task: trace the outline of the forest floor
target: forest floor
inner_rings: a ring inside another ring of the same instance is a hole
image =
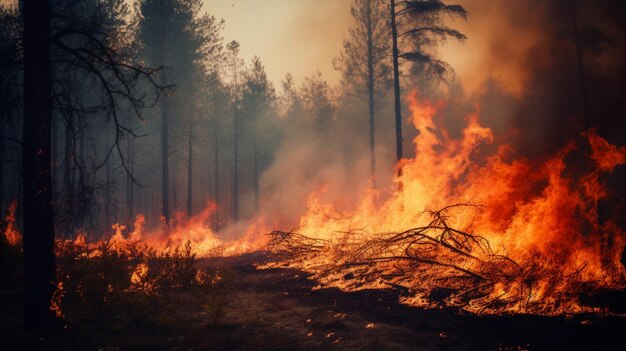
[[[375,290],[347,293],[334,289],[310,290],[316,283],[308,279],[306,274],[292,269],[256,269],[253,264],[267,259],[261,254],[250,254],[238,257],[198,260],[198,267],[220,271],[225,287],[214,294],[200,295],[182,290],[174,290],[146,303],[134,303],[115,311],[93,314],[77,308],[73,313],[71,302],[65,308],[67,325],[54,332],[45,335],[24,333],[21,329],[22,296],[19,290],[8,290],[0,287],[0,350],[39,350],[50,349],[73,350],[447,350],[626,350],[626,317],[583,315],[564,317],[549,317],[524,315],[479,317],[451,309],[426,310],[399,304],[397,292]]]

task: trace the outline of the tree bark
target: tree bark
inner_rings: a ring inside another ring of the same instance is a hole
[[[134,210],[134,187],[133,180],[130,175],[127,175],[126,180],[126,202],[127,220],[128,225],[133,222]],[[127,146],[128,160],[128,164],[129,170],[131,175],[134,175],[134,139],[131,137],[129,137]]]
[[[193,125],[192,121],[189,121],[188,140],[188,149],[187,170],[188,174],[187,185],[187,215],[189,218],[192,216],[193,204],[193,196],[192,192],[193,182],[192,184],[193,176]]]
[[[55,317],[50,308],[51,301],[56,284],[55,267],[52,184],[51,173],[51,136],[52,102],[50,46],[50,4],[46,1],[24,1],[23,6],[24,32],[23,37],[24,63],[24,119],[22,157],[23,201],[24,210],[23,219],[24,309],[24,326],[26,330],[38,330],[49,329],[55,325]]]
[[[220,204],[219,195],[219,142],[218,125],[216,117],[215,117],[213,128],[214,126],[214,148],[213,153],[214,175],[213,179],[214,195],[214,199],[216,207],[214,217],[213,226],[216,231],[219,227],[219,208]]]
[[[400,165],[400,161],[403,157],[402,121],[401,110],[400,88],[399,75],[399,67],[398,60],[399,56],[398,43],[398,36],[396,22],[396,17],[395,0],[391,0],[390,12],[391,18],[392,40],[393,67],[394,85],[395,120],[396,150],[396,157],[398,162],[397,169],[397,173],[398,179],[402,174],[402,169]]]
[[[254,183],[255,205],[255,214],[258,213],[259,209],[259,192],[258,169],[258,142],[256,126],[255,124],[254,129]]]
[[[72,215],[73,211],[70,206],[74,203],[74,166],[75,162],[73,142],[74,128],[74,119],[71,115],[66,118],[66,122],[67,122],[64,135],[65,138],[64,151],[65,156],[63,181],[64,205],[63,209],[67,211],[66,215],[64,216],[66,220],[73,217]],[[66,222],[64,228],[69,232],[70,225]]]
[[[375,167],[376,169],[375,142],[375,112],[374,89],[374,78],[373,47],[373,34],[372,11],[372,1],[369,0],[367,6],[367,50],[368,88],[369,115],[370,135],[370,151],[371,183],[372,190],[376,188]]]
[[[4,206],[4,156],[5,152],[4,143],[4,122],[0,119],[0,211],[4,211],[5,207]]]
[[[162,216],[165,224],[169,226],[170,217],[169,200],[169,175],[168,142],[168,124],[169,102],[166,94],[161,97],[161,118],[162,126],[161,133],[162,155]]]
[[[112,153],[107,160],[106,162],[105,177],[106,175],[105,194],[105,229],[108,230],[111,228],[111,170]]]
[[[53,119],[51,122],[51,134],[52,132],[51,141],[51,160],[52,166],[51,170],[52,186],[53,196],[57,196],[59,189],[58,177],[59,177],[58,171],[59,161],[59,149],[58,145],[59,137],[59,129],[58,121]]]
[[[238,136],[239,122],[238,113],[237,102],[235,102],[234,121],[234,149],[233,172],[233,218],[234,222],[237,222],[239,217],[238,208],[238,172]]]

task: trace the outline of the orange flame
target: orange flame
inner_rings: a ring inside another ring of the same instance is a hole
[[[4,232],[4,236],[8,244],[12,246],[19,245],[22,241],[22,236],[20,232],[15,229],[15,222],[16,218],[15,216],[17,205],[17,200],[13,200],[9,206],[7,214],[5,218],[6,227]]]
[[[465,273],[488,269],[506,271],[507,267],[484,266],[494,263],[493,258],[505,258],[515,265],[513,279],[491,279],[479,304],[463,307],[474,312],[528,312],[550,314],[589,311],[577,301],[581,285],[596,288],[626,288],[626,270],[620,261],[626,241],[626,233],[613,221],[600,221],[597,210],[599,202],[610,194],[602,180],[605,174],[626,163],[626,146],[619,147],[612,145],[591,130],[583,134],[591,148],[587,156],[591,163],[573,172],[567,156],[586,150],[572,142],[540,161],[524,158],[512,159],[513,149],[510,145],[498,145],[497,152],[485,157],[477,152],[481,145],[494,143],[494,132],[480,124],[478,111],[466,117],[466,125],[459,139],[454,139],[435,120],[441,105],[419,99],[415,93],[409,99],[413,125],[419,133],[414,140],[415,158],[401,160],[402,176],[395,181],[403,186],[381,203],[374,191],[366,191],[347,213],[338,210],[334,204],[321,200],[330,189],[323,187],[308,196],[307,212],[299,221],[298,233],[315,245],[317,249],[282,264],[312,272],[322,286],[336,286],[346,290],[369,288],[386,288],[395,283],[393,278],[354,283],[342,269],[348,264],[346,254],[357,255],[359,246],[377,240],[382,234],[397,233],[433,224],[432,213],[439,217],[435,222],[447,229],[449,224],[465,232],[477,234],[477,241],[455,243],[463,248],[463,259],[451,255],[441,269],[428,270],[420,266],[411,266],[410,296],[403,299],[406,303],[422,306],[432,306],[429,294],[453,273]],[[261,234],[271,231],[263,216],[233,225],[219,235],[212,230],[210,221],[216,209],[215,204],[209,204],[202,212],[190,218],[178,213],[167,229],[146,231],[144,216],[138,215],[130,233],[124,225],[116,224],[108,244],[115,250],[124,251],[139,244],[164,253],[191,242],[194,254],[202,256],[234,255],[262,248],[266,241]],[[10,206],[4,236],[11,245],[21,242],[21,236],[13,227],[16,202]],[[147,266],[139,263],[132,272],[131,287],[145,289]],[[399,257],[412,249],[389,245],[375,253],[383,257]],[[446,253],[435,247],[420,260],[432,263]],[[380,271],[392,277],[399,267],[385,260]],[[512,304],[495,304],[525,293],[525,301]],[[74,245],[91,245],[95,248],[101,243],[87,243],[83,233],[74,240]],[[245,234],[240,239],[226,240],[228,231]],[[445,301],[450,305],[459,304],[458,297],[451,296]],[[206,281],[210,277],[199,271],[195,280]],[[422,236],[422,239],[444,242],[441,238]]]
[[[487,241],[489,248],[498,256],[507,257],[525,267],[525,278],[532,274],[537,280],[526,302],[540,304],[532,311],[540,313],[576,312],[582,310],[577,300],[574,284],[585,283],[600,287],[626,287],[626,270],[619,260],[625,241],[625,232],[612,222],[599,223],[597,211],[598,202],[608,195],[600,176],[626,162],[626,148],[613,146],[592,131],[585,133],[591,148],[590,158],[595,164],[581,177],[570,177],[566,157],[578,148],[572,142],[542,162],[523,159],[509,161],[512,147],[503,144],[495,154],[482,161],[477,152],[478,145],[494,142],[493,132],[478,122],[478,112],[468,116],[460,140],[452,139],[444,129],[435,123],[438,106],[413,94],[409,99],[413,125],[420,132],[414,140],[416,158],[402,160],[403,174],[397,181],[403,186],[381,205],[377,205],[372,194],[366,194],[348,216],[338,212],[332,205],[319,201],[319,194],[312,194],[308,202],[308,213],[301,219],[298,233],[306,237],[325,242],[325,248],[314,254],[286,264],[314,272],[323,285],[337,286],[347,290],[386,286],[379,281],[358,285],[341,278],[341,259],[337,252],[339,247],[376,240],[376,233],[400,232],[427,225],[433,219],[423,214],[454,204],[470,204],[446,212],[446,223],[479,235]],[[518,279],[517,286],[494,281],[488,298],[495,300],[511,295],[523,285]],[[445,279],[433,271],[429,276],[423,275],[418,278],[432,280],[414,283],[413,291],[429,284],[436,286],[435,279]],[[428,306],[427,295],[417,293],[404,301],[416,305]],[[458,262],[458,269],[470,271],[478,265],[479,260]],[[391,257],[404,254],[390,248],[388,252],[380,252],[381,256]],[[339,269],[340,275],[328,274],[330,266]],[[481,259],[479,249],[472,249],[471,256]],[[523,306],[517,305],[511,311],[529,311]],[[467,310],[479,311],[468,305]]]

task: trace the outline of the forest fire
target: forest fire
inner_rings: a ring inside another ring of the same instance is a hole
[[[480,125],[478,112],[467,117],[461,138],[455,141],[436,120],[439,104],[422,99],[415,93],[409,98],[413,125],[420,132],[415,139],[416,157],[402,161],[403,175],[395,182],[402,187],[381,203],[375,192],[367,191],[352,209],[340,211],[335,206],[319,199],[319,191],[309,195],[306,212],[294,232],[273,232],[268,240],[262,218],[251,221],[244,236],[237,240],[223,240],[209,227],[216,206],[212,205],[188,220],[181,214],[170,227],[151,232],[144,231],[144,216],[139,214],[131,230],[120,224],[113,225],[114,232],[109,238],[88,243],[82,233],[72,240],[58,240],[57,256],[80,247],[88,258],[101,257],[106,249],[126,253],[135,250],[164,256],[185,247],[188,253],[202,257],[229,256],[266,249],[283,259],[262,267],[293,267],[312,273],[319,287],[338,287],[347,291],[366,289],[400,289],[404,291],[403,302],[420,307],[456,306],[478,314],[518,313],[557,314],[602,311],[596,307],[582,305],[578,298],[605,290],[626,288],[626,270],[623,263],[625,233],[611,219],[600,222],[597,205],[609,194],[601,180],[603,175],[626,162],[626,147],[618,148],[591,131],[584,133],[584,140],[590,148],[586,150],[572,142],[543,160],[511,159],[510,145],[499,145],[493,155],[480,156],[480,145],[492,143],[493,131]],[[139,260],[130,271],[130,289],[149,292],[152,288],[146,279],[149,269],[145,262]],[[9,209],[5,238],[10,245],[19,245],[22,236],[13,227],[16,202]],[[588,160],[587,164],[568,165],[568,155],[583,152]]]
[[[617,0],[535,0],[520,2],[473,0],[388,0],[294,1],[140,0],[26,1],[0,1],[0,349],[127,350],[551,350],[626,350],[626,169],[626,40],[623,17],[626,2]]]
[[[582,175],[573,176],[581,165],[568,165],[567,157],[581,147],[572,142],[545,160],[509,159],[510,145],[500,145],[495,154],[481,159],[478,154],[479,145],[493,141],[492,131],[480,125],[478,114],[469,116],[460,140],[453,140],[436,121],[437,105],[413,95],[411,101],[412,121],[419,134],[414,141],[417,157],[403,161],[403,176],[396,181],[403,186],[391,198],[378,205],[374,194],[367,194],[350,215],[337,212],[332,205],[320,203],[313,194],[309,201],[309,210],[295,233],[274,232],[270,246],[276,253],[285,255],[284,266],[301,268],[312,273],[322,286],[336,286],[345,290],[398,287],[406,289],[405,303],[425,307],[458,306],[475,313],[500,313],[513,312],[551,314],[571,313],[595,310],[579,304],[578,295],[605,289],[623,289],[626,285],[626,271],[623,264],[624,232],[611,220],[600,223],[598,216],[598,203],[608,194],[601,180],[603,174],[626,162],[626,147],[616,148],[591,131],[583,134],[592,151],[586,153],[592,164],[585,165]]]

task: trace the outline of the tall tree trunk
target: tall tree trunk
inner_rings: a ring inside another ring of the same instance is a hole
[[[54,118],[51,122],[52,137],[51,142],[51,164],[52,162],[51,171],[51,175],[53,187],[53,196],[57,195],[59,189],[58,178],[59,153],[58,150],[59,128],[58,123]]]
[[[4,156],[5,152],[4,143],[4,121],[0,120],[0,211],[4,211],[5,207],[4,206]]]
[[[79,177],[83,178],[82,177],[85,170],[86,165],[85,156],[86,149],[85,144],[85,133],[87,133],[86,126],[84,125],[78,125],[77,133],[79,133],[78,143],[78,155],[79,157],[77,162],[78,166]],[[79,184],[83,184],[82,182]],[[77,122],[80,123],[80,121]]]
[[[187,170],[188,174],[187,185],[187,212],[188,218],[192,216],[193,205],[192,190],[193,182],[192,184],[193,168],[193,125],[192,121],[189,122],[188,139],[188,149]]]
[[[23,37],[24,63],[24,118],[22,156],[23,202],[24,209],[23,222],[24,302],[24,326],[26,330],[48,329],[55,324],[55,317],[50,307],[55,285],[55,267],[52,184],[51,175],[51,136],[52,102],[50,44],[50,7],[48,1],[23,1],[24,32]]]
[[[177,213],[179,206],[179,195],[178,181],[177,177],[171,177],[169,186],[171,190],[170,203],[170,213]],[[172,169],[176,170],[180,169],[177,162],[181,161],[174,159],[172,163]],[[174,221],[174,225],[176,224]]]
[[[394,92],[395,114],[395,124],[396,146],[396,155],[398,163],[397,166],[397,175],[399,178],[402,174],[402,169],[400,165],[400,161],[403,157],[402,121],[401,110],[400,88],[399,73],[399,67],[398,60],[399,56],[398,45],[398,36],[396,22],[396,17],[395,0],[391,0],[390,12],[391,18],[392,40],[393,71],[394,81]]]
[[[375,167],[376,169],[375,144],[375,112],[374,89],[374,82],[373,45],[373,34],[372,11],[372,0],[368,0],[367,7],[367,48],[368,88],[369,116],[370,132],[370,149],[371,185],[372,189],[376,188]]]
[[[258,142],[256,126],[254,126],[254,179],[254,183],[255,205],[255,214],[258,213],[259,209],[259,193],[258,170]]]
[[[214,129],[214,150],[213,154],[214,174],[213,180],[214,194],[214,199],[216,207],[214,217],[213,226],[216,231],[219,227],[219,211],[220,207],[219,190],[219,135],[217,119],[215,119],[213,127]]]
[[[111,227],[111,165],[110,167],[111,161],[111,156],[110,156],[106,163],[106,170],[105,168],[106,173],[105,203],[105,227],[108,231]]]
[[[161,116],[162,126],[161,133],[162,155],[162,212],[161,214],[165,222],[165,224],[169,226],[170,217],[169,200],[169,177],[168,142],[168,127],[169,99],[166,94],[161,97]]]
[[[66,235],[70,231],[71,225],[68,221],[71,221],[73,210],[71,206],[74,202],[74,181],[73,177],[74,173],[74,147],[73,149],[74,121],[73,116],[70,114],[67,118],[66,122],[67,124],[65,130],[65,136],[64,154],[65,152],[63,183],[63,193],[64,199],[63,204],[64,216],[64,226],[63,231]]]
[[[132,136],[128,138],[127,150],[128,158],[128,165],[130,173],[126,178],[126,200],[127,220],[128,225],[133,222],[134,210],[134,187],[133,180],[131,176],[134,175],[134,140]]]
[[[574,38],[578,68],[579,81],[583,103],[584,123],[586,128],[590,128],[592,123],[590,114],[589,107],[588,93],[586,84],[582,54],[582,48],[579,29],[577,12],[578,10],[578,1],[573,1],[571,6],[572,10],[572,15],[574,31]]]
[[[238,161],[238,131],[239,127],[237,103],[235,103],[234,122],[234,150],[233,171],[234,175],[233,176],[233,218],[234,222],[237,222],[239,217],[238,208]]]

